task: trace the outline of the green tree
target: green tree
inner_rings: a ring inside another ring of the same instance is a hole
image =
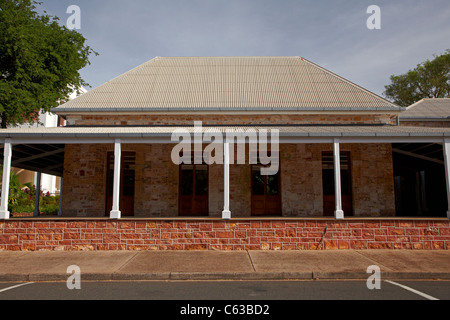
[[[40,110],[48,111],[57,105],[59,100],[65,100],[71,92],[83,86],[90,86],[80,77],[79,70],[90,64],[89,56],[97,53],[85,44],[86,40],[81,34],[58,23],[58,18],[47,14],[39,15],[36,11],[36,5],[41,4],[32,0],[0,0],[0,107],[1,127],[14,126],[20,124],[32,122],[38,117]]]
[[[392,84],[385,86],[384,96],[400,106],[406,107],[424,98],[450,98],[450,49],[440,56],[434,55],[434,60],[428,60],[420,64],[415,68],[402,75],[392,75],[390,78]]]

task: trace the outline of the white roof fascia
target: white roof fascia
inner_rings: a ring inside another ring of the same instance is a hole
[[[444,138],[450,138],[450,128],[400,127],[380,126],[357,126],[341,127],[337,126],[321,127],[308,126],[290,127],[230,127],[225,126],[221,127],[203,127],[204,132],[216,132],[224,134],[231,128],[232,136],[247,136],[248,129],[258,130],[263,129],[267,130],[270,136],[270,130],[278,130],[280,143],[328,143],[334,138],[339,138],[344,142],[386,142],[390,143],[399,142],[425,142],[442,143]],[[171,141],[172,133],[177,128],[185,130],[192,134],[192,127],[105,127],[101,128],[79,127],[58,127],[60,128],[25,129],[12,129],[0,130],[0,142],[4,143],[4,139],[11,139],[12,144],[20,144],[24,143],[37,144],[80,144],[113,143],[115,139],[120,139],[125,143],[178,143],[178,141]]]
[[[409,136],[390,137],[374,136],[352,136],[354,137],[338,135],[330,136],[309,135],[305,136],[279,136],[279,144],[302,144],[329,143],[333,143],[335,138],[339,138],[340,143],[434,143],[443,144],[445,137],[431,137]],[[114,144],[116,138],[102,139],[78,139],[80,138],[42,139],[12,138],[11,142],[13,145],[18,144]],[[121,138],[121,142],[124,144],[177,144],[179,141],[171,141],[170,137],[165,138],[161,137],[152,138],[148,137],[136,138]],[[0,143],[4,145],[5,139],[0,139]]]
[[[81,109],[77,108],[59,109],[58,110],[52,109],[52,112],[59,113],[63,113],[64,116],[85,114],[86,115],[96,115],[135,114],[181,114],[193,114],[197,113],[206,114],[272,114],[276,113],[291,114],[319,114],[323,115],[326,112],[334,114],[376,114],[380,113],[384,114],[388,113],[394,115],[401,114],[406,108],[400,109],[383,108],[379,107],[375,108],[366,108],[320,107],[300,107],[296,108],[292,107],[280,108],[282,107],[271,108],[267,107],[253,108],[233,108],[228,108],[85,108]]]

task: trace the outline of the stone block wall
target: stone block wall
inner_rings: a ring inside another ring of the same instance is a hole
[[[450,121],[444,121],[446,120],[438,121],[431,121],[415,120],[417,121],[411,120],[401,120],[400,123],[401,126],[405,126],[422,127],[429,127],[442,128],[446,128],[450,127]]]
[[[369,144],[341,144],[340,151],[349,151],[351,161],[350,165],[352,185],[353,216],[395,216],[395,201],[392,156],[392,148],[390,144]],[[281,144],[280,149],[281,160],[282,204],[283,216],[323,216],[322,162],[322,152],[334,150],[331,144]]]
[[[63,216],[77,216],[82,217],[104,215],[105,210],[106,178],[106,152],[114,149],[113,146],[105,145],[95,145],[91,144],[77,145],[67,144],[65,148],[63,183],[62,200]]]
[[[314,124],[320,125],[333,124],[394,124],[393,116],[386,114],[367,114],[363,115],[347,114],[320,114],[322,115],[307,114],[299,115],[278,113],[269,115],[257,114],[252,115],[244,114],[231,114],[227,115],[221,114],[183,114],[127,115],[67,115],[67,125],[86,125],[91,126],[114,125],[130,126],[151,125],[194,125],[194,121],[202,121],[204,125],[240,125],[244,124],[255,125],[262,125],[266,124],[279,125]]]
[[[450,223],[448,219],[383,219],[351,219],[340,221],[329,219],[244,219],[224,221],[217,219],[182,219],[178,220],[150,219],[126,219],[120,220],[98,219],[13,219],[0,222],[0,250],[29,251],[52,250],[65,250],[69,251],[80,250],[306,250],[387,249],[450,250]]]
[[[114,146],[110,144],[89,144],[77,145],[67,144],[65,150],[63,190],[63,200],[62,207],[64,216],[92,217],[105,216],[106,204],[107,153],[114,151]],[[171,151],[171,146],[162,144],[122,144],[122,151],[132,151],[136,152],[135,177],[135,216],[178,216],[178,166],[173,164],[170,157]]]
[[[93,217],[106,216],[106,156],[108,151],[113,151],[113,144],[86,144],[84,145],[66,145],[65,156],[63,188],[63,216]],[[136,151],[135,180],[135,217],[178,217],[178,199],[179,167],[171,161],[171,145],[161,144],[122,144],[122,151]],[[281,199],[283,216],[316,217],[323,215],[322,167],[322,151],[332,151],[332,144],[281,144],[280,149]],[[350,151],[353,199],[353,215],[358,216],[395,216],[395,206],[391,144],[341,144],[341,151]],[[230,169],[230,209],[234,216],[251,217],[251,169],[247,160],[247,164],[231,164]],[[209,217],[220,217],[223,209],[223,165],[214,164],[209,167]]]

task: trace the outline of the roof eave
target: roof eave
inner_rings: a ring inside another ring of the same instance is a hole
[[[149,108],[69,108],[57,107],[50,111],[58,115],[63,116],[74,114],[91,114],[95,113],[108,114],[153,113],[203,113],[207,112],[224,114],[247,113],[296,113],[323,114],[324,112],[331,113],[353,113],[357,114],[362,113],[368,114],[373,113],[388,113],[393,115],[397,115],[406,110],[406,108],[400,107],[396,108],[390,107],[362,107],[358,108],[352,107],[248,107],[250,108],[232,107],[201,107],[195,108],[191,107],[187,108],[173,107]]]

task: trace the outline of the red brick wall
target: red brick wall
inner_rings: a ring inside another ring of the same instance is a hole
[[[352,219],[337,221],[332,219],[274,220],[232,220],[228,221],[207,219],[203,220],[141,220],[77,219],[73,220],[65,219],[26,219],[16,220],[0,221],[0,250],[173,250],[309,250],[350,249],[450,249],[450,221],[446,219]]]

